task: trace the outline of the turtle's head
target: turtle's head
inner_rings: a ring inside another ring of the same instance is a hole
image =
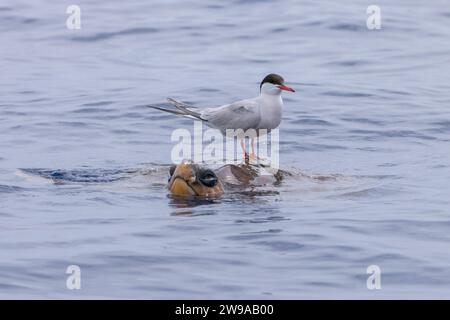
[[[198,166],[198,165],[187,163],[182,163],[177,165],[173,165],[170,169],[170,175],[168,183],[168,188],[173,195],[182,196],[213,196],[221,194],[223,191],[223,187],[217,176],[212,170]]]

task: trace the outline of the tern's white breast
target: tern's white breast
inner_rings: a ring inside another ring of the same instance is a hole
[[[282,101],[281,95],[262,95],[260,102],[260,114],[261,120],[258,126],[258,129],[274,129],[278,127],[281,123],[282,111],[283,102]]]

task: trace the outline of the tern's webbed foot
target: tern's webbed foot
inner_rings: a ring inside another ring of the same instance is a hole
[[[267,159],[262,157],[257,156],[255,153],[249,153],[251,154],[245,153],[243,156],[244,164],[247,165],[251,164],[256,165],[264,165],[267,163]]]

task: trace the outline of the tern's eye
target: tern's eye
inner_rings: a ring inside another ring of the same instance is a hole
[[[210,170],[202,170],[199,175],[198,178],[200,182],[204,185],[208,187],[213,187],[217,184],[218,180],[218,179],[214,172]]]

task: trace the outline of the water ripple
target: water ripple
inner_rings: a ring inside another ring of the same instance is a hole
[[[140,28],[131,28],[118,31],[110,32],[102,32],[89,36],[73,36],[70,38],[72,41],[85,42],[91,42],[107,40],[118,37],[122,37],[130,35],[139,35],[152,34],[156,33],[161,30],[157,28],[147,27],[142,27]]]

